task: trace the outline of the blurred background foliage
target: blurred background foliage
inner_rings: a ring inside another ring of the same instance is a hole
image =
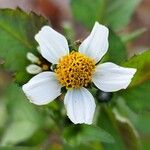
[[[147,17],[150,9],[148,0],[70,0],[19,0],[0,0],[0,89],[0,150],[35,150],[39,149],[44,150],[60,150],[65,149],[72,150],[76,149],[87,150],[126,150],[149,150],[150,148],[150,97],[150,70],[149,29],[150,23]],[[96,91],[96,88],[92,90],[97,106],[93,125],[75,125],[71,123],[67,117],[62,101],[58,99],[46,106],[36,106],[32,104],[27,100],[20,87],[29,80],[32,76],[26,73],[25,69],[29,62],[26,58],[27,51],[38,55],[37,50],[37,44],[34,39],[34,36],[43,25],[49,24],[54,28],[65,35],[72,44],[76,40],[83,38],[87,36],[94,25],[95,21],[97,21],[108,26],[110,30],[109,43],[109,51],[102,61],[109,61],[114,62],[123,66],[137,68],[138,70],[129,88],[115,93],[107,93]]]

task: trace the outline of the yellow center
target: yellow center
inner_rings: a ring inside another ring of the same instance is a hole
[[[57,66],[55,70],[57,78],[61,84],[67,88],[74,88],[85,87],[91,82],[92,76],[94,72],[95,68],[95,61],[92,59],[86,56],[85,55],[78,52],[71,52],[70,54],[63,57],[59,60],[59,64]]]

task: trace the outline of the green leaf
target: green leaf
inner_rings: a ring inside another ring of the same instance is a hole
[[[23,92],[16,84],[12,83],[8,88],[6,94],[6,100],[8,100],[8,107],[11,118],[15,121],[25,120],[26,121],[34,122],[34,123],[39,125],[39,127],[42,121],[43,123],[43,121],[42,117],[40,113],[36,107],[35,105],[31,104],[24,94]]]
[[[121,0],[93,0],[95,1],[89,0],[73,0],[75,1],[71,1],[72,6],[73,14],[77,20],[85,25],[89,28],[92,28],[93,24],[94,26],[95,21],[99,21],[101,23],[106,24],[112,28],[114,30],[119,30],[121,29],[128,24],[132,15],[140,1],[141,0],[125,0],[127,1]]]
[[[14,147],[10,146],[0,146],[0,150],[37,150],[37,148],[35,147],[31,147],[17,146],[12,146]]]
[[[100,17],[103,17],[103,11],[105,3],[105,1],[103,0],[93,0],[95,1],[89,0],[73,0],[75,1],[71,1],[73,13],[74,17],[79,21],[85,25],[89,28],[92,28],[96,20],[97,21],[101,21],[102,18]]]
[[[33,104],[32,104],[28,101],[20,88],[15,84],[12,84],[8,87],[5,98],[5,102],[7,103],[9,116],[9,123],[8,127],[4,131],[1,141],[2,144],[5,145],[9,144],[10,145],[14,145],[28,139],[29,138],[42,126],[43,123],[44,125],[44,118],[43,118],[41,113],[37,110],[36,109]]]
[[[150,114],[150,111],[146,110],[148,111],[143,111],[138,114],[139,118],[139,120],[136,125],[137,128],[141,134],[142,135],[144,135],[142,136],[146,138],[150,136],[150,127],[149,129],[150,121],[150,116],[149,118]]]
[[[30,78],[29,74],[27,74],[25,69],[29,62],[27,61],[26,56],[27,52],[31,51],[35,53],[36,53],[36,46],[34,38],[34,36],[43,25],[47,22],[42,18],[32,13],[28,14],[18,9],[19,10],[12,10],[6,9],[4,10],[0,10],[0,46],[0,57],[2,57],[5,61],[4,67],[15,73],[16,82],[20,83],[24,83]]]
[[[126,26],[130,21],[130,19],[132,16],[137,6],[140,2],[142,0],[115,0],[111,1],[113,0],[108,0],[107,3],[107,12],[105,16],[106,20],[105,18],[105,23],[112,27],[115,30],[119,30]]]
[[[134,40],[139,37],[147,31],[147,29],[146,28],[142,28],[137,30],[132,32],[125,35],[123,35],[121,36],[121,40],[125,43],[130,42]]]
[[[142,149],[145,150],[149,150],[150,148],[150,146],[149,137],[143,137],[142,140]]]
[[[64,133],[64,137],[67,142],[74,145],[74,144],[78,144],[88,142],[95,141],[93,142],[98,141],[99,141],[107,143],[113,143],[114,141],[113,137],[108,133],[104,130],[98,127],[94,126],[83,125],[81,126],[72,126],[65,128]]]
[[[144,82],[144,83],[133,88],[130,88],[125,91],[127,92],[122,91],[119,93],[126,101],[127,105],[131,106],[129,107],[131,108],[135,111],[137,112],[142,111],[149,110],[150,102],[149,100],[150,96],[150,88],[149,84],[150,86],[150,81],[146,81],[148,82]]]
[[[139,136],[137,132],[131,122],[126,118],[120,115],[117,109],[114,108],[113,111],[114,116],[116,120],[117,127],[119,131],[124,142],[128,149],[135,150],[140,150],[141,148],[139,140]]]
[[[149,102],[150,94],[150,81],[147,81],[143,83],[142,84],[137,86],[133,88],[129,88],[126,92],[123,92],[123,91],[119,93],[124,99],[125,101],[126,99],[126,104],[137,113],[138,119],[135,123],[134,121],[134,123],[136,127],[143,136],[143,138],[147,138],[150,134],[150,130],[149,126],[150,122],[150,117],[149,119],[150,114],[149,109],[150,111],[150,100]],[[132,120],[133,121],[135,118],[132,119]],[[131,116],[130,117],[131,119]]]
[[[95,126],[91,126],[85,125],[82,130],[81,133],[80,138],[80,142],[91,141],[99,141],[107,143],[113,143],[114,141],[113,137],[108,133],[104,130],[100,128]]]
[[[127,52],[125,46],[121,40],[120,37],[115,34],[115,31],[114,33],[111,29],[109,32],[109,48],[108,52],[107,52],[105,57],[104,56],[104,60],[106,58],[108,60],[115,63],[119,64],[124,62],[127,58]]]
[[[136,123],[138,122],[138,115],[128,106],[126,101],[122,98],[124,97],[116,97],[115,99],[115,103],[117,108],[121,115],[127,118],[129,118],[130,121],[135,124]]]
[[[5,103],[3,102],[1,98],[0,99],[0,128],[4,127],[5,124],[8,116]]]
[[[113,149],[117,150],[124,149],[131,149],[138,150],[139,148],[139,138],[137,133],[135,129],[131,123],[128,119],[119,114],[118,110],[115,108],[113,108],[113,112],[111,108],[111,107],[106,106],[102,106],[100,114],[98,121],[99,125],[105,129],[105,130],[109,131],[114,138],[115,139],[115,143],[113,144],[105,144],[104,142],[104,148],[109,150]]]
[[[130,85],[130,86],[134,86],[140,84],[145,81],[148,80],[150,80],[150,50],[148,50],[146,51],[141,54],[137,55],[133,57],[123,65],[126,67],[136,68],[137,70],[137,71],[133,79],[131,84]]]
[[[109,150],[113,150],[111,149],[117,150],[124,149],[124,144],[120,135],[117,129],[117,126],[116,126],[114,117],[112,116],[111,109],[109,113],[109,111],[105,111],[107,110],[103,107],[103,104],[102,107],[101,107],[98,119],[98,125],[105,130],[107,130],[107,132],[109,132],[113,137],[115,141],[114,143],[106,144],[108,143],[103,143],[103,145],[104,149]]]
[[[17,143],[22,142],[28,138],[33,135],[33,134],[37,129],[38,126],[36,126],[38,125],[27,121],[17,121],[19,122],[15,122],[9,125],[2,138],[1,144],[4,145],[13,145]]]

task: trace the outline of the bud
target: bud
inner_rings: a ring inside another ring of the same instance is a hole
[[[53,72],[56,68],[58,66],[56,64],[52,64],[50,68]]]
[[[30,52],[28,52],[27,55],[27,59],[33,63],[38,63],[38,65],[40,61],[39,58],[32,53]]]
[[[105,92],[98,90],[96,93],[96,97],[98,101],[98,102],[102,103],[106,103],[110,101],[112,98],[113,94],[109,92]]]
[[[42,72],[42,68],[34,64],[32,64],[26,67],[26,71],[30,74],[37,74],[41,72]]]

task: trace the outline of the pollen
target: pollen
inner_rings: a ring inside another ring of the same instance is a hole
[[[75,88],[86,87],[91,83],[93,72],[94,74],[95,68],[95,61],[92,59],[86,56],[85,55],[78,52],[74,52],[74,51],[67,55],[65,56],[60,59],[58,65],[57,65],[55,70],[56,76],[59,82],[68,89],[71,88]]]

